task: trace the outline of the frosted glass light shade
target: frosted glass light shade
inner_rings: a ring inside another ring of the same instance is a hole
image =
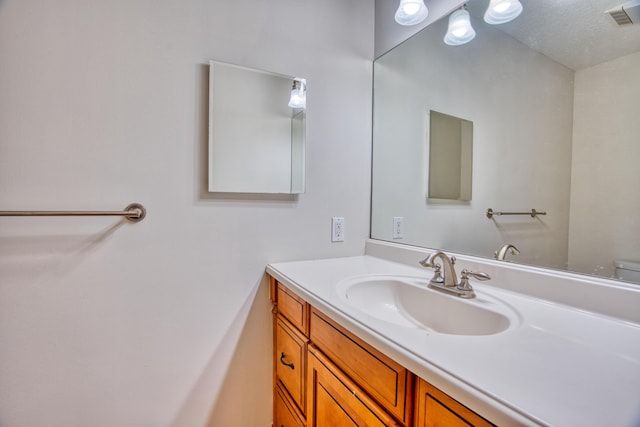
[[[305,79],[294,79],[288,105],[291,108],[299,108],[303,109],[306,108],[306,83]]]
[[[471,25],[469,13],[466,9],[462,8],[452,13],[449,18],[448,29],[443,41],[448,45],[452,45],[452,46],[464,44],[470,42],[477,34]]]
[[[398,24],[406,26],[416,25],[423,21],[428,15],[428,10],[423,0],[401,0],[395,15],[395,19]]]
[[[523,9],[523,7],[519,0],[491,0],[489,5],[484,15],[485,22],[495,25],[508,22],[514,19],[520,15]]]

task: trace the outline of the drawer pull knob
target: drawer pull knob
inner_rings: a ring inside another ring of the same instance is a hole
[[[283,351],[281,354],[280,361],[283,365],[288,367],[292,369],[292,370],[296,368],[295,367],[293,363],[288,363],[284,361],[285,355]]]

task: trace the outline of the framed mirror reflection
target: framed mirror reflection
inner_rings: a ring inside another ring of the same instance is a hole
[[[606,277],[618,277],[620,261],[640,263],[640,122],[636,118],[640,103],[640,25],[619,26],[605,11],[617,5],[618,1],[560,2],[537,0],[522,0],[523,13],[509,24],[489,25],[482,20],[489,0],[471,0],[467,5],[477,37],[468,43],[451,47],[442,40],[447,31],[447,17],[435,22],[374,62],[372,209],[371,238],[492,258],[506,243],[516,245],[520,253],[507,259],[512,262],[567,270]],[[473,198],[465,203],[433,203],[424,194],[431,194],[425,178],[435,174],[450,184],[452,178],[430,164],[427,115],[432,110],[473,121],[472,177]],[[487,209],[518,212],[536,209],[548,213],[543,216],[486,216]],[[403,217],[403,237],[393,237],[394,218]]]
[[[210,61],[209,76],[209,130],[208,191],[227,193],[261,193],[294,194],[304,193],[305,183],[306,79],[273,73],[216,61]]]

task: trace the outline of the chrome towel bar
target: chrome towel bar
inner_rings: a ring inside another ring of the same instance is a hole
[[[131,203],[122,211],[0,211],[0,216],[122,216],[129,221],[134,223],[142,221],[146,215],[146,210],[142,204],[136,203]]]
[[[528,215],[534,218],[539,215],[547,215],[547,212],[540,212],[535,209],[531,209],[531,211],[525,212],[506,212],[494,211],[493,209],[489,208],[486,213],[487,218],[491,219],[494,215],[498,216],[507,215]]]

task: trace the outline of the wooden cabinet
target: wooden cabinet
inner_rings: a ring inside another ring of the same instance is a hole
[[[276,385],[274,400],[275,398],[274,407],[274,427],[305,427],[304,417],[296,407],[288,399],[286,394],[279,385]]]
[[[289,393],[292,399],[301,411],[305,413],[305,394],[306,350],[306,337],[292,327],[278,315],[276,322],[275,356],[276,374],[277,379],[281,382]]]
[[[416,414],[414,427],[467,427],[471,426],[480,427],[488,427],[494,425],[489,422],[424,380],[418,379],[416,391]]]
[[[290,290],[282,285],[278,283],[276,293],[277,308],[279,313],[290,322],[290,323],[304,334],[308,336],[309,314],[309,304]]]
[[[413,384],[414,375],[401,365],[390,359],[331,320],[312,306],[310,318],[310,340],[324,353],[343,371],[363,388],[389,412],[405,425],[409,425],[411,421]]]
[[[313,347],[309,347],[308,360],[309,364],[307,382],[308,409],[307,426],[312,427],[346,426],[363,427],[368,426],[373,427],[396,426],[400,425],[360,388],[334,365],[319,351]]]
[[[309,307],[308,303],[291,291],[271,278],[271,287],[270,294],[274,307],[274,423],[274,427],[305,426],[306,401],[306,373],[308,330],[308,319]]]
[[[378,426],[428,427],[491,426],[487,421],[422,379],[416,379],[415,375],[342,327],[286,287],[271,278],[271,296],[274,306],[274,427],[305,427]]]

